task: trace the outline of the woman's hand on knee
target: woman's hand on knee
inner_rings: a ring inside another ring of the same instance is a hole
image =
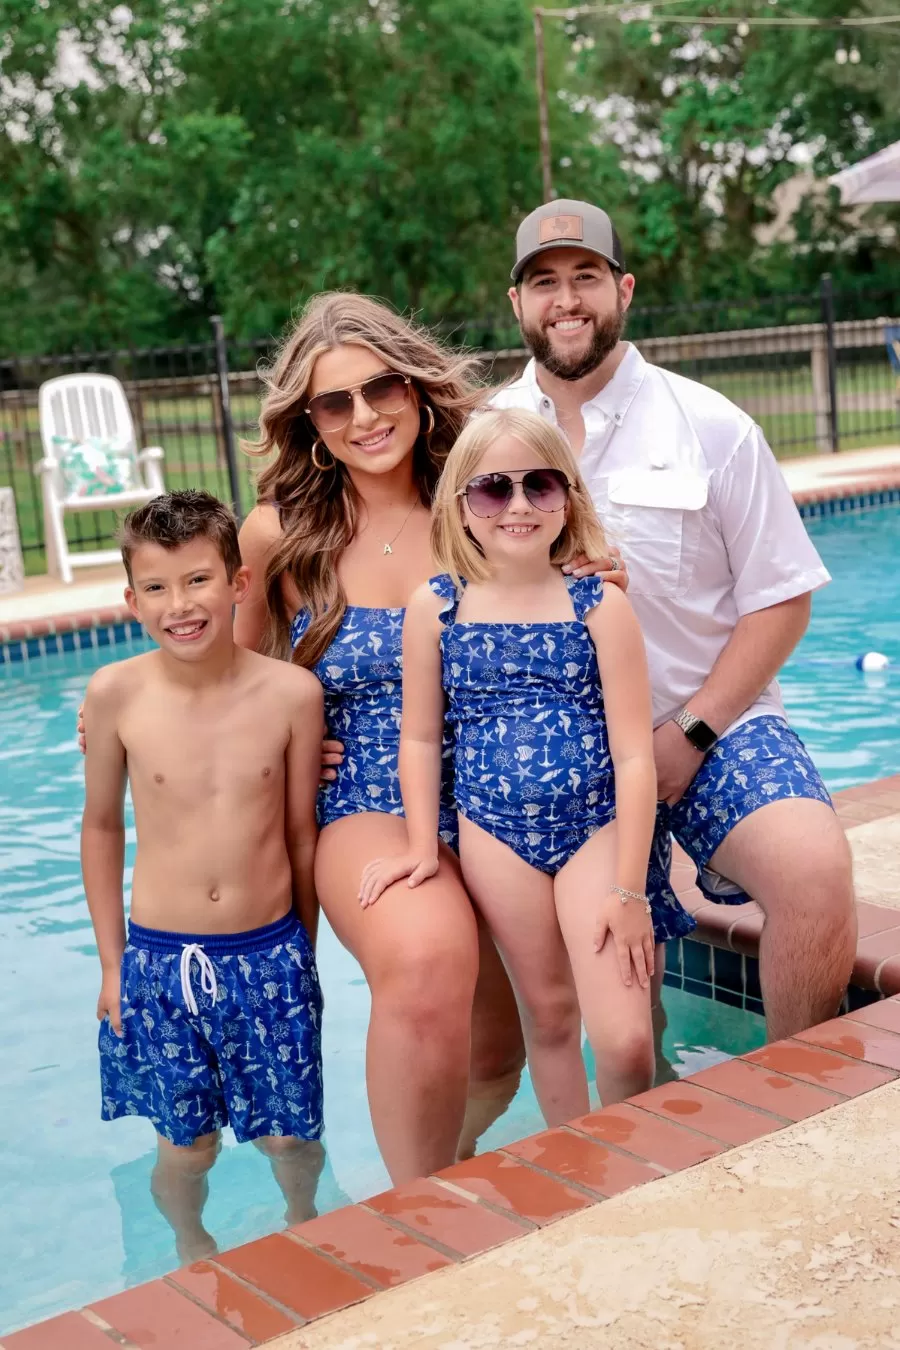
[[[363,908],[373,905],[386,889],[404,877],[408,878],[408,886],[413,889],[437,873],[439,865],[438,855],[423,856],[419,854],[408,853],[394,857],[376,859],[367,864],[363,871],[359,899]]]
[[[614,942],[621,975],[626,987],[631,987],[635,975],[641,988],[647,988],[654,971],[655,942],[649,903],[630,898],[624,905],[618,892],[610,891],[602,902],[595,927],[594,944],[595,952],[599,953],[609,939]]]
[[[342,764],[344,756],[344,744],[338,740],[324,739],[322,745],[322,752],[320,778],[320,782],[330,782],[335,780],[337,776],[337,768]]]

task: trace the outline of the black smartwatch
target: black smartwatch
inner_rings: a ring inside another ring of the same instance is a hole
[[[672,720],[679,726],[690,743],[699,751],[705,754],[712,749],[718,738],[717,733],[706,723],[684,707]]]

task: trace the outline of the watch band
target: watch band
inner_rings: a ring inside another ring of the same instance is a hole
[[[715,744],[718,738],[717,733],[706,723],[686,708],[682,708],[672,719],[679,727],[692,745],[703,753],[708,752]]]

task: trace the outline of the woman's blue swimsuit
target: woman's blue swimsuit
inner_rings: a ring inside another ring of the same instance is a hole
[[[442,676],[454,738],[456,807],[461,814],[507,845],[528,864],[553,877],[590,837],[615,817],[615,784],[596,654],[585,616],[603,600],[603,582],[597,577],[565,578],[575,613],[570,621],[509,624],[481,622],[459,623],[456,616],[461,594],[447,574],[431,579],[430,588],[444,603],[441,613]],[[668,888],[668,894],[653,909],[656,941],[683,935],[695,926]]]
[[[327,650],[312,669],[324,688],[326,726],[330,737],[344,742],[344,757],[334,781],[324,786],[319,794],[317,811],[320,829],[348,815],[370,811],[403,816],[398,770],[402,691],[402,643],[403,609],[348,606],[339,629]],[[445,748],[445,768],[440,817],[440,837],[453,848],[457,849],[457,823],[452,791],[452,753],[448,744]],[[295,647],[309,626],[310,614],[302,609],[292,623],[291,640]]]

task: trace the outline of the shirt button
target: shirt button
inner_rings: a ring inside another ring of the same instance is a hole
[[[542,399],[541,405],[544,409],[548,409],[550,406],[550,401],[546,397]]]
[[[621,413],[616,413],[614,416],[614,420],[617,425],[620,425],[623,419]]]

